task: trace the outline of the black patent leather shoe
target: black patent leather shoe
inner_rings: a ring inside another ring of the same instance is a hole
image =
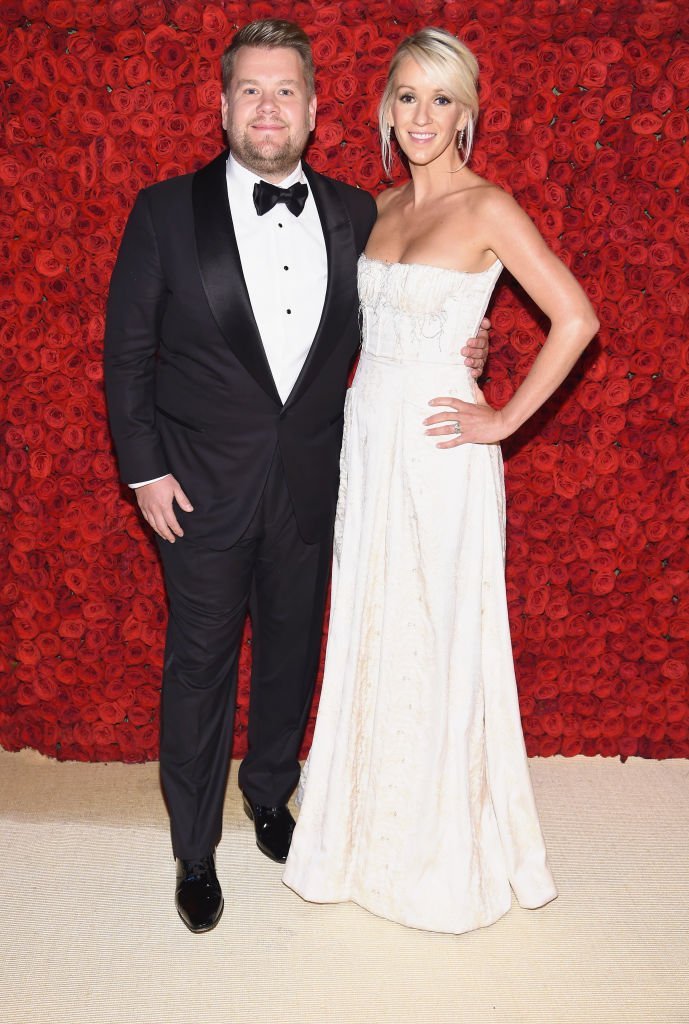
[[[243,794],[244,809],[248,817],[254,822],[257,846],[267,857],[282,864],[286,861],[295,824],[294,819],[286,806],[269,807],[252,803],[247,796]]]
[[[178,913],[185,925],[194,933],[208,932],[216,926],[223,912],[224,904],[221,888],[216,874],[213,853],[205,857],[194,860],[176,858],[176,882],[175,901]]]

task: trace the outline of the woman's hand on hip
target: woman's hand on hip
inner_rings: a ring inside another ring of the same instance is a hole
[[[428,402],[431,407],[440,407],[439,411],[435,412],[423,421],[426,435],[439,437],[437,448],[452,448],[466,443],[483,444],[493,444],[502,440],[511,433],[506,424],[502,412],[491,407],[480,395],[479,404],[469,403],[450,396],[437,397]]]

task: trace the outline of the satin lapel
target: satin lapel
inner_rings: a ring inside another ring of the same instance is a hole
[[[220,330],[227,340],[233,352],[259,384],[277,404],[282,404],[273,379],[253,313],[243,273],[229,206],[226,183],[226,165],[227,153],[223,153],[205,167],[195,173],[192,185],[192,198],[197,252],[200,272],[208,303]]]
[[[324,305],[318,329],[300,374],[285,404],[290,405],[312,382],[339,341],[343,327],[350,320],[352,302],[357,303],[356,265],[357,257],[354,232],[345,207],[332,182],[320,175],[304,164],[304,171],[315,200],[324,233],[328,266],[328,278]]]

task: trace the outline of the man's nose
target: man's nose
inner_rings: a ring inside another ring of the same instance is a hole
[[[258,106],[259,111],[273,111],[277,109],[279,104],[278,103],[277,95],[272,91],[264,91],[261,95]]]

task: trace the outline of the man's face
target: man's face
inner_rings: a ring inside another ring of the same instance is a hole
[[[240,163],[266,180],[278,184],[295,168],[307,144],[309,135],[315,126],[316,98],[308,96],[301,58],[295,49],[289,48],[268,49],[246,46],[237,52],[232,80],[221,100],[222,123],[233,155]]]

